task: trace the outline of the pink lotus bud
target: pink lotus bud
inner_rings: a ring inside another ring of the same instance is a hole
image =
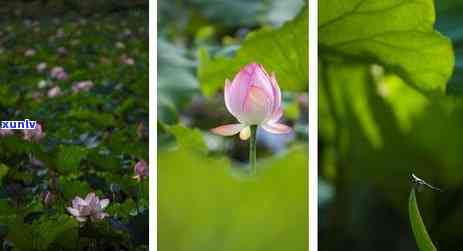
[[[23,139],[30,141],[38,142],[43,139],[43,138],[45,135],[45,133],[43,132],[41,124],[37,123],[35,129],[27,129],[23,130]]]
[[[95,84],[91,81],[87,80],[88,81],[82,81],[77,83],[72,86],[74,93],[77,93],[83,91],[89,91],[94,85]]]
[[[139,163],[138,161],[134,167],[134,170],[136,174],[136,176],[134,176],[134,178],[140,181],[144,179],[146,177],[148,177],[149,173],[148,165],[144,160],[140,160]]]
[[[67,208],[68,212],[75,217],[77,221],[81,222],[85,222],[89,219],[93,222],[104,219],[108,214],[104,212],[105,208],[109,205],[109,199],[104,199],[100,200],[93,192],[86,196],[85,200],[77,196],[72,202],[72,207]]]
[[[250,136],[250,125],[258,125],[270,133],[281,134],[285,134],[291,132],[291,128],[285,125],[278,123],[283,114],[281,102],[281,93],[274,72],[270,77],[261,64],[251,63],[242,68],[231,83],[228,79],[225,82],[224,98],[227,110],[241,123],[230,124],[217,127],[211,130],[213,133],[224,136],[231,136],[240,133],[241,140],[247,140]]]

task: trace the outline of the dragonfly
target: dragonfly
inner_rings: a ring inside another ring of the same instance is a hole
[[[426,187],[432,190],[438,191],[442,191],[441,189],[436,187],[429,184],[425,181],[422,179],[418,177],[414,174],[412,173],[411,177],[414,184],[418,191],[421,191]]]

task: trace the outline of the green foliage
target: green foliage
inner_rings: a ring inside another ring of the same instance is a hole
[[[320,2],[319,18],[320,60],[319,105],[320,133],[319,144],[321,193],[323,197],[323,203],[320,207],[320,245],[327,250],[341,250],[347,243],[357,250],[413,250],[414,241],[406,223],[410,220],[417,222],[416,215],[408,214],[403,205],[409,201],[409,173],[415,173],[432,178],[432,182],[444,188],[443,196],[438,198],[432,194],[423,194],[420,201],[427,219],[433,229],[433,240],[444,250],[459,249],[453,240],[461,232],[454,222],[461,222],[461,206],[460,195],[463,159],[461,154],[463,117],[461,100],[443,95],[445,90],[450,94],[456,94],[452,90],[459,70],[458,44],[455,39],[462,32],[458,21],[449,15],[451,9],[458,10],[457,1],[437,1],[437,24],[435,28],[435,9],[433,1],[358,1],[326,1]],[[453,41],[454,52],[449,40],[438,32],[442,32]]]
[[[385,1],[350,0],[341,5],[328,1],[321,1],[319,8],[319,35],[320,53],[325,59],[333,57],[337,60],[349,63],[353,61],[362,65],[379,64],[389,71],[397,74],[409,84],[423,91],[444,91],[446,83],[452,72],[454,63],[452,48],[449,40],[434,30],[435,14],[432,0],[406,1],[389,0]]]
[[[158,63],[159,67],[158,72],[158,107],[159,113],[158,117],[159,121],[170,124],[177,122],[177,109],[185,107],[191,100],[191,92],[196,92],[198,88],[197,80],[195,78],[193,74],[193,62],[186,57],[186,52],[176,47],[163,39],[158,39]]]
[[[64,174],[68,174],[75,171],[79,168],[80,164],[81,161],[86,157],[88,153],[87,149],[79,146],[61,146],[58,150],[58,154],[56,162],[57,163],[57,167],[60,173]]]
[[[420,251],[437,251],[437,250],[428,234],[419,211],[418,205],[416,200],[415,189],[413,189],[410,193],[408,207],[411,226],[418,246]]]
[[[235,74],[245,65],[254,61],[264,65],[265,69],[270,72],[275,72],[279,84],[281,88],[287,91],[303,91],[307,90],[308,75],[308,23],[307,9],[303,9],[299,15],[293,20],[285,24],[280,28],[272,30],[265,29],[250,33],[241,45],[235,56],[231,58],[227,58],[222,56],[213,58],[209,56],[208,52],[204,49],[199,52],[200,64],[198,68],[198,75],[203,93],[208,96],[223,88],[225,79],[232,80]]]
[[[9,168],[9,167],[4,164],[0,163],[0,184],[1,186],[3,177],[7,175]]]
[[[296,146],[284,154],[271,158],[260,163],[258,177],[246,177],[234,176],[229,159],[207,157],[184,148],[172,151],[161,151],[158,156],[159,214],[158,228],[159,234],[159,249],[193,250],[281,250],[289,248],[293,250],[307,250],[307,231],[308,227],[307,208],[308,201],[307,186],[307,147]]]
[[[83,199],[91,190],[91,189],[88,183],[76,180],[75,180],[70,177],[61,176],[59,181],[61,186],[60,188],[64,198],[67,201],[71,201],[75,196],[79,196]]]
[[[169,133],[173,134],[179,147],[191,150],[193,152],[203,153],[203,154],[207,153],[207,146],[199,129],[192,129],[179,125],[174,126],[167,126],[166,129]]]

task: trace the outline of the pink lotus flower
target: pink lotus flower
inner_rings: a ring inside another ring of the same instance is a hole
[[[73,92],[76,93],[83,91],[89,91],[94,85],[95,84],[91,81],[87,80],[86,81],[82,81],[75,84],[72,87]]]
[[[134,170],[136,174],[137,175],[133,177],[138,180],[140,180],[138,181],[144,180],[145,177],[148,177],[149,173],[148,164],[143,160],[139,160],[134,167]]]
[[[274,72],[270,77],[266,72],[262,65],[254,63],[244,66],[231,82],[227,79],[225,83],[224,97],[227,110],[239,121],[239,123],[220,126],[212,129],[213,133],[224,136],[231,136],[240,133],[241,140],[247,140],[251,135],[250,126],[259,125],[265,130],[271,133],[280,134],[285,134],[291,132],[291,128],[285,125],[278,123],[283,114],[281,103],[281,93]]]
[[[54,78],[58,80],[66,80],[68,78],[68,74],[66,72],[63,67],[53,67],[50,72],[51,77]]]
[[[45,134],[43,131],[42,127],[38,122],[35,129],[28,129],[23,130],[23,139],[30,141],[34,141],[37,142],[41,140],[42,140],[45,135]]]
[[[85,200],[77,196],[72,202],[72,207],[67,208],[68,212],[75,217],[77,221],[82,222],[86,222],[89,218],[93,222],[104,219],[108,214],[104,212],[105,208],[109,205],[109,199],[104,199],[100,200],[93,192],[86,196]]]
[[[59,86],[56,86],[52,88],[48,91],[48,97],[51,98],[57,97],[61,95],[62,94],[61,90]]]

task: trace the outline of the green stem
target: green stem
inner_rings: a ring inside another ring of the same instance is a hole
[[[249,157],[251,174],[254,175],[256,174],[256,141],[257,125],[253,125],[251,126],[250,127],[251,132],[250,141],[250,146]]]
[[[143,180],[140,180],[138,185],[138,193],[137,210],[137,214],[140,214],[141,212],[142,206],[143,190]]]

